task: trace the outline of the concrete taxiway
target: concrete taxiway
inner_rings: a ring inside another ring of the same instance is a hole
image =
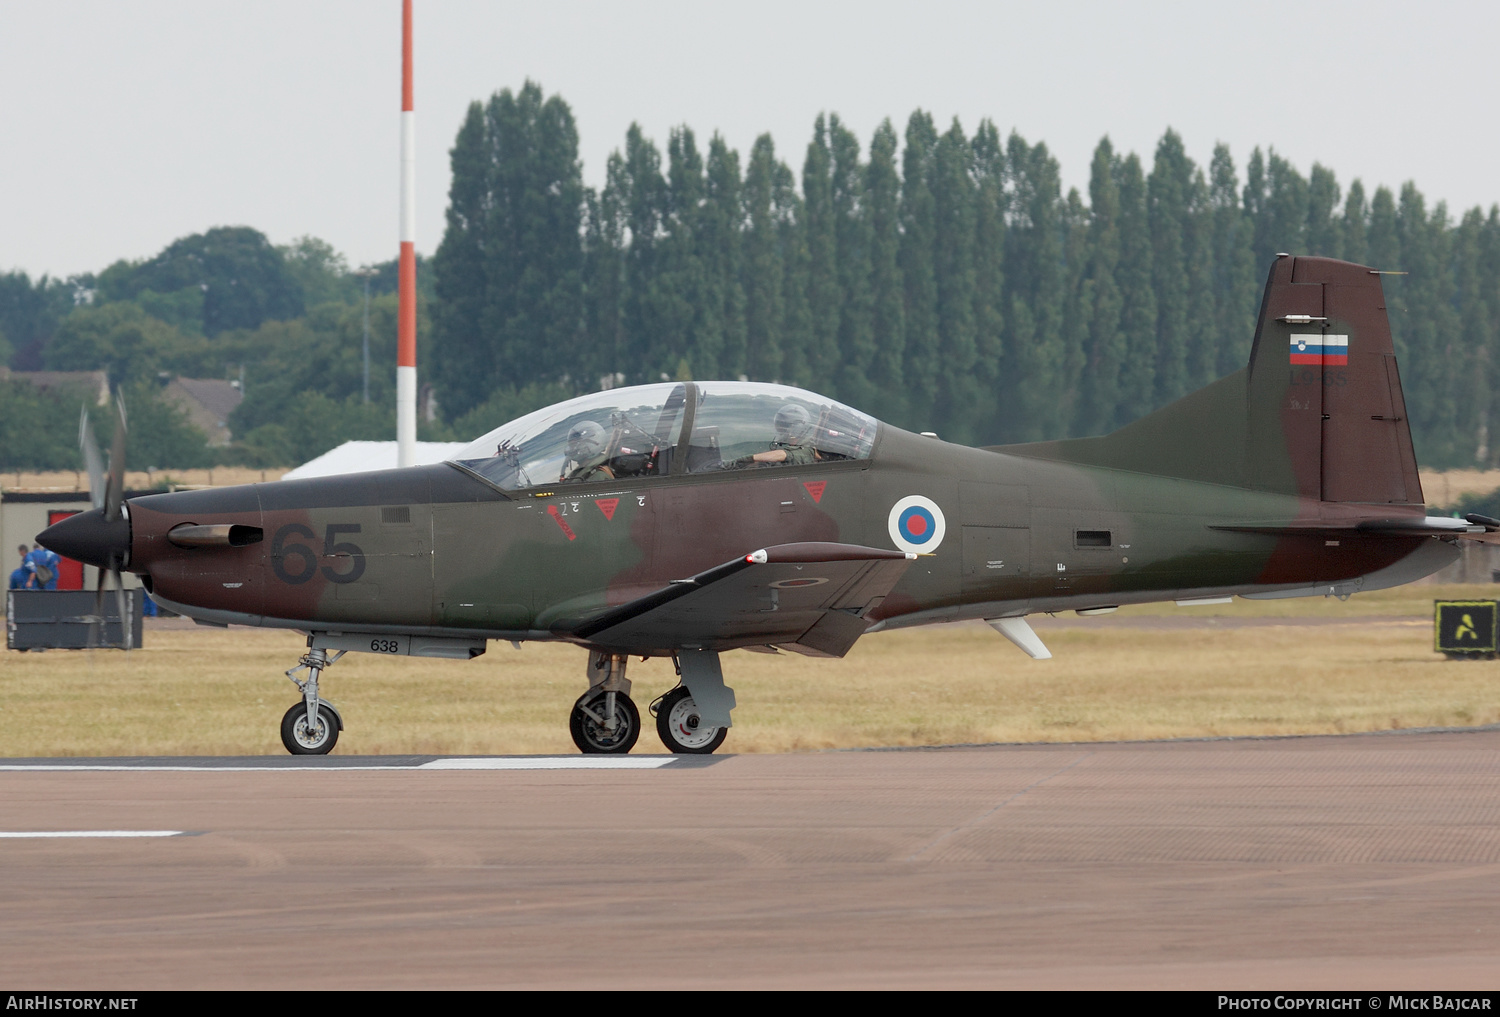
[[[0,761],[0,834],[0,850],[0,980],[35,988],[884,987],[1495,988],[1500,960],[1500,730],[1160,743],[1009,746],[768,756],[485,759],[417,757]]]

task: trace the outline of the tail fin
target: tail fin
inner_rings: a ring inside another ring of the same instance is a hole
[[[1268,278],[1248,367],[1224,378],[1110,434],[1100,437],[1000,447],[997,451],[1104,466],[1340,502],[1422,505],[1423,500],[1379,274],[1365,267],[1332,259],[1282,256],[1273,264]]]

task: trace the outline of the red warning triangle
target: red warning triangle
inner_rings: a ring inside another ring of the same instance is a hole
[[[820,503],[823,494],[827,484],[827,481],[806,481],[803,485],[813,499],[815,503]]]
[[[597,499],[596,504],[608,520],[612,521],[614,515],[620,500],[619,498]]]

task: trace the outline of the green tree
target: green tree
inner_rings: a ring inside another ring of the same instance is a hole
[[[39,366],[41,350],[60,321],[74,310],[78,286],[75,282],[54,279],[44,274],[33,283],[26,272],[17,271],[0,273],[0,336],[5,337],[0,349],[0,363],[10,363],[16,370],[30,370]]]
[[[1365,263],[1368,257],[1367,236],[1369,211],[1362,182],[1356,178],[1350,185],[1345,202],[1343,214],[1339,224],[1341,230],[1340,249],[1344,258],[1357,263]]]
[[[117,262],[98,276],[98,297],[103,302],[135,300],[150,292],[158,309],[191,309],[199,298],[192,292],[201,293],[201,333],[211,337],[232,329],[254,328],[269,320],[290,320],[301,316],[305,308],[302,286],[283,255],[256,229],[241,227],[219,227],[178,239],[153,258],[142,263]]]
[[[989,119],[981,121],[972,140],[972,169],[974,181],[974,326],[975,346],[974,383],[978,390],[972,412],[974,433],[986,441],[997,441],[1001,435],[999,409],[1005,337],[1005,310],[1006,290],[1004,270],[1006,222],[1008,199],[1005,188],[1006,170],[1004,148],[996,125]]]
[[[1336,215],[1340,199],[1340,189],[1333,171],[1315,162],[1310,173],[1308,187],[1308,204],[1305,246],[1298,253],[1327,257],[1338,258],[1343,256],[1340,225]]]
[[[936,229],[933,259],[937,290],[938,355],[936,425],[953,440],[967,443],[975,439],[976,409],[987,394],[980,390],[975,372],[977,353],[974,312],[976,275],[974,249],[977,229],[973,150],[956,117],[948,131],[939,138],[934,150],[931,181]]]
[[[1125,337],[1120,327],[1123,300],[1116,277],[1120,260],[1120,200],[1115,153],[1107,136],[1096,145],[1091,166],[1088,260],[1084,279],[1090,293],[1086,367],[1075,415],[1074,433],[1095,434],[1106,432],[1113,424],[1120,395],[1120,380],[1126,354]]]
[[[1064,229],[1058,165],[1042,142],[1030,147],[1017,133],[1008,138],[1006,163],[1012,186],[1012,225],[1007,231],[1006,277],[1011,289],[1010,340],[1006,349],[1006,394],[1003,402],[1009,440],[1037,440],[1058,434],[1069,424],[1059,397],[1067,382],[1068,357],[1063,335],[1066,282],[1062,244]]]
[[[931,184],[938,136],[930,114],[917,109],[908,119],[903,157],[902,222],[900,265],[905,294],[905,370],[909,425],[926,428],[934,425],[938,390],[939,347],[938,292],[935,259],[937,236],[936,209]]]
[[[352,274],[345,256],[326,241],[309,235],[304,235],[278,248],[283,257],[288,270],[295,278],[303,293],[305,307],[311,307],[330,302],[350,303],[363,300],[363,280]]]
[[[1188,348],[1189,267],[1186,240],[1191,227],[1189,203],[1194,168],[1176,132],[1169,129],[1158,144],[1153,170],[1147,182],[1154,287],[1157,310],[1157,338],[1155,384],[1155,403],[1164,405],[1189,391]]]
[[[781,341],[785,319],[782,202],[783,181],[791,172],[775,159],[774,144],[769,134],[761,134],[751,149],[744,186],[744,247],[746,347],[743,371],[752,380],[769,380],[779,377],[782,364]]]
[[[886,420],[906,422],[907,418],[903,364],[906,340],[903,278],[901,272],[901,185],[896,163],[898,140],[891,122],[887,118],[877,127],[871,142],[865,189],[867,199],[870,246],[871,333],[874,355],[869,369],[871,381]]]
[[[831,150],[827,118],[820,113],[814,124],[814,136],[808,147],[803,170],[804,234],[807,253],[806,289],[810,324],[810,340],[804,349],[807,360],[807,379],[815,386],[827,390],[835,387],[838,367],[838,344],[841,304],[838,257],[837,215],[834,205]]]
[[[1228,146],[1220,143],[1215,147],[1211,163],[1208,201],[1212,224],[1212,247],[1213,289],[1216,295],[1214,328],[1217,350],[1217,375],[1222,377],[1248,364],[1260,304],[1261,283],[1252,250],[1253,226],[1240,203],[1237,174]]]
[[[80,308],[63,320],[42,354],[47,369],[69,371],[104,370],[109,374],[112,385],[129,384],[154,378],[173,354],[187,346],[188,340],[170,326],[152,317],[134,303],[118,302],[95,307]]]
[[[704,376],[729,377],[747,376],[746,294],[744,285],[742,180],[738,153],[728,148],[722,137],[715,134],[710,143],[706,177],[706,192],[700,220],[700,252],[706,281],[705,292],[717,341],[717,364],[710,364],[706,353],[695,354],[706,364]]]
[[[1122,299],[1121,327],[1126,353],[1120,376],[1119,397],[1114,424],[1118,426],[1140,418],[1155,407],[1156,326],[1157,312],[1153,284],[1152,242],[1147,207],[1147,188],[1139,158],[1132,153],[1117,163],[1117,180],[1120,203],[1120,256],[1116,277]]]
[[[829,119],[830,178],[836,254],[839,303],[837,343],[837,371],[829,379],[833,391],[841,398],[857,405],[870,405],[875,395],[871,378],[876,350],[873,321],[874,299],[870,286],[872,229],[866,189],[868,170],[861,160],[859,140],[834,114]]]

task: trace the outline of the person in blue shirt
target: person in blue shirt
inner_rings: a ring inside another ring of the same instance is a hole
[[[26,566],[31,574],[31,584],[30,589],[56,590],[60,560],[59,555],[35,543],[33,549],[25,558]],[[48,578],[44,580],[41,572],[42,568],[46,570]]]
[[[31,573],[27,567],[27,556],[28,552],[26,546],[23,544],[18,547],[21,557],[21,565],[10,573],[8,590],[28,589]]]

